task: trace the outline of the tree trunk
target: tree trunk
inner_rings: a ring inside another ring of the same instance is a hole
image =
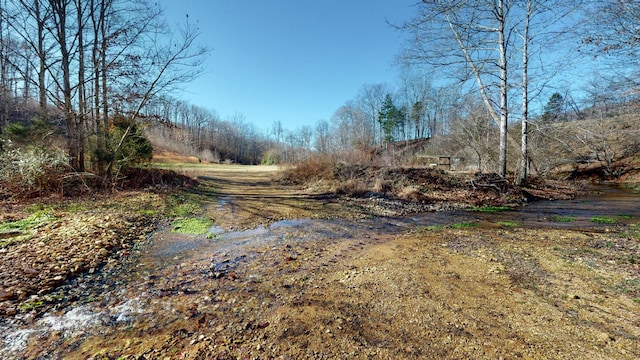
[[[77,0],[76,4],[77,12],[78,32],[77,34],[78,58],[78,113],[76,116],[76,140],[78,152],[78,171],[85,171],[85,140],[85,119],[87,110],[86,95],[85,81],[84,40],[83,35],[84,29],[83,12],[82,8],[83,0]]]
[[[96,136],[95,162],[92,167],[98,174],[103,175],[104,169],[104,157],[106,145],[104,140],[103,129],[101,121],[100,92],[100,46],[100,30],[103,18],[102,13],[97,11],[94,0],[91,0],[90,4],[91,12],[91,18],[93,29],[92,62],[92,67],[93,73],[92,77],[93,83],[93,110],[92,114]]]
[[[527,182],[528,174],[528,104],[529,100],[528,95],[528,63],[529,27],[532,8],[531,0],[527,0],[526,5],[525,22],[523,32],[523,43],[522,64],[523,68],[522,79],[522,110],[521,133],[521,154],[519,174],[517,182],[519,186]]]
[[[499,154],[498,175],[503,177],[506,176],[507,168],[507,144],[508,110],[508,94],[507,61],[507,47],[505,35],[506,11],[506,7],[504,0],[500,0],[497,5],[496,14],[498,18],[499,26],[498,35],[500,59],[499,65],[500,69],[500,137]]]
[[[53,17],[57,41],[60,48],[60,61],[62,72],[63,111],[65,115],[65,121],[67,132],[67,146],[69,154],[69,164],[75,170],[82,170],[84,166],[79,156],[79,150],[77,146],[78,130],[76,127],[76,121],[71,98],[72,94],[70,80],[70,53],[67,45],[66,22],[68,1],[64,0],[49,0],[53,11]]]
[[[44,35],[45,31],[45,19],[42,17],[40,5],[40,0],[34,1],[36,21],[37,21],[37,49],[39,61],[38,78],[39,104],[39,109],[42,115],[45,116],[47,108],[46,77],[45,77],[47,69],[45,47],[45,39]]]

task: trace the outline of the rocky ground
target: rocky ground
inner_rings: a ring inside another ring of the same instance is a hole
[[[0,278],[2,285],[0,292],[0,316],[13,316],[19,313],[27,313],[32,310],[38,313],[60,303],[65,296],[57,292],[61,286],[86,274],[93,274],[109,262],[116,262],[124,256],[128,255],[132,246],[147,236],[153,229],[151,218],[138,214],[122,212],[103,208],[98,211],[75,211],[71,214],[59,211],[36,212],[20,221],[25,222],[32,221],[32,225],[23,226],[20,230],[3,231],[0,253],[2,260],[0,264]]]
[[[637,359],[640,353],[640,271],[640,227],[636,217],[626,214],[609,226],[587,229],[529,228],[521,224],[490,220],[477,228],[463,223],[446,226],[421,226],[391,217],[377,218],[372,215],[400,215],[410,203],[419,208],[445,209],[447,191],[454,207],[476,203],[474,199],[502,194],[485,188],[429,189],[431,200],[371,195],[341,198],[270,180],[274,170],[233,167],[206,170],[196,166],[183,172],[201,176],[204,186],[179,195],[161,192],[124,192],[116,198],[38,208],[5,202],[2,217],[4,223],[32,218],[33,225],[3,231],[0,250],[2,287],[0,309],[4,348],[0,353],[4,358],[135,359],[294,359],[354,358],[359,359],[478,358]],[[156,220],[167,216],[174,217],[196,197],[205,210],[190,215],[212,219],[217,231],[201,236],[177,235]],[[284,219],[310,219],[299,221],[277,222]],[[153,224],[157,231],[149,235]]]

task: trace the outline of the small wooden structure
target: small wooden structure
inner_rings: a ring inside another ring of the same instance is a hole
[[[447,155],[425,155],[419,154],[415,156],[417,157],[418,162],[426,164],[430,167],[450,171],[452,170],[452,160],[453,156]]]

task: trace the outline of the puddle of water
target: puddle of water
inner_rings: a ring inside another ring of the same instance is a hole
[[[563,228],[570,227],[588,227],[597,228],[611,226],[611,224],[601,224],[590,221],[596,216],[602,216],[614,218],[619,223],[638,222],[640,218],[640,208],[639,204],[640,194],[635,193],[628,189],[608,187],[594,187],[591,194],[571,200],[545,201],[535,202],[514,212],[515,216],[524,218],[525,225],[540,226],[542,222],[546,226],[551,226]],[[553,221],[553,218],[570,217],[572,221],[563,222]]]
[[[273,223],[270,227],[271,229],[275,229],[283,227],[291,227],[289,228],[305,226],[313,221],[310,219],[293,219],[291,220],[283,220]]]
[[[219,198],[217,204],[217,209],[220,210],[224,208],[225,206],[229,205],[230,201],[229,197],[225,196],[223,196]]]
[[[209,235],[210,234],[215,235],[219,235],[224,233],[225,231],[222,227],[215,225],[208,230]]]
[[[258,237],[263,237],[269,235],[269,229],[260,225],[253,229],[240,231],[236,231],[226,232],[218,235],[218,241],[222,242],[234,240],[238,241],[245,240],[247,241],[254,240]]]
[[[301,238],[310,231],[305,227],[318,227],[319,221],[308,219],[296,219],[292,220],[284,220],[276,222],[267,227],[260,225],[253,229],[238,231],[226,231],[218,226],[213,226],[206,235],[196,236],[172,233],[168,229],[155,235],[156,239],[149,251],[156,257],[165,261],[178,256],[180,261],[184,261],[185,257],[191,256],[196,260],[201,260],[212,257],[219,252],[232,252],[234,248],[240,247],[250,244],[267,243],[272,242],[276,243],[284,239],[297,236]]]
[[[523,207],[512,210],[489,213],[469,211],[438,212],[415,215],[410,218],[411,224],[402,219],[396,219],[396,223],[405,226],[431,226],[438,225],[443,226],[465,222],[476,222],[480,224],[495,224],[501,222],[511,222],[516,223],[520,226],[535,228],[546,227],[567,229],[604,228],[613,225],[593,222],[592,218],[597,216],[614,218],[617,224],[636,223],[640,220],[640,194],[635,193],[628,189],[607,187],[595,187],[591,194],[571,200],[539,201],[530,203]],[[563,217],[567,221],[557,221]]]

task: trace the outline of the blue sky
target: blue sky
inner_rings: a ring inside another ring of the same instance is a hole
[[[281,121],[285,128],[292,130],[302,125],[312,125],[321,119],[329,120],[335,111],[347,101],[354,98],[363,84],[384,82],[392,84],[397,77],[397,70],[392,63],[402,44],[402,34],[388,25],[387,21],[399,24],[413,16],[415,0],[210,0],[161,0],[167,19],[172,23],[184,22],[187,13],[191,23],[196,22],[201,31],[200,42],[213,50],[206,63],[206,71],[199,79],[185,86],[185,92],[177,96],[195,104],[217,111],[223,119],[241,112],[247,121],[267,131],[275,121]]]

